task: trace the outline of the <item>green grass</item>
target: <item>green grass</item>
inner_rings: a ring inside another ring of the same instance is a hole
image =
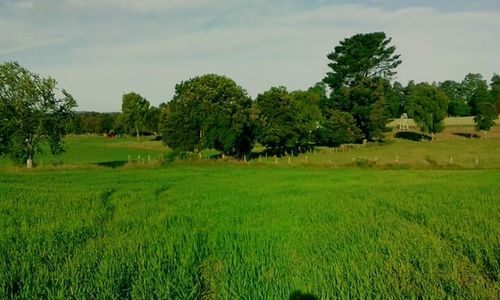
[[[54,156],[50,155],[50,151],[44,148],[42,153],[35,155],[35,163],[40,167],[55,165],[70,164],[100,164],[114,166],[121,166],[128,162],[129,156],[132,161],[144,160],[148,163],[148,157],[152,160],[157,160],[161,155],[167,151],[164,145],[158,141],[152,141],[152,137],[142,137],[139,142],[134,138],[117,137],[117,138],[109,138],[101,136],[67,136],[64,142],[65,151],[62,155]],[[12,163],[6,158],[0,159],[0,167],[4,167],[12,166]]]
[[[0,298],[62,298],[267,299],[287,299],[296,290],[323,298],[437,298],[452,297],[497,299],[500,291],[500,171],[409,171],[341,170],[241,166],[215,164],[203,166],[174,166],[149,170],[105,169],[56,172],[0,172]]]
[[[392,132],[383,144],[370,144],[342,151],[320,147],[311,153],[277,159],[258,155],[246,162],[223,162],[207,158],[215,151],[206,151],[198,158],[162,165],[157,163],[160,157],[169,151],[160,143],[143,138],[139,143],[133,138],[66,137],[66,153],[53,158],[46,152],[35,158],[38,165],[33,171],[15,167],[5,158],[0,160],[0,298],[78,298],[247,299],[286,299],[298,291],[321,298],[481,298],[498,299],[500,290],[500,126],[495,126],[485,139],[469,138],[474,129],[461,120],[438,135],[433,142],[414,140],[418,133],[396,138]]]

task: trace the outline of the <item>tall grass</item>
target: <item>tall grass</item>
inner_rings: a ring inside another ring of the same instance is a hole
[[[201,167],[172,165],[164,169],[146,170],[70,170],[62,172],[0,173],[0,298],[61,298],[286,299],[297,291],[321,298],[433,298],[456,297],[497,299],[500,292],[500,173],[496,171],[406,171],[339,170],[209,165]]]

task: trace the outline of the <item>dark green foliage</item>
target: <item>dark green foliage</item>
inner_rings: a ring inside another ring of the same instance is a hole
[[[268,148],[272,149],[275,153],[281,154],[286,152],[287,150],[298,149],[301,134],[298,130],[297,126],[299,115],[296,102],[291,94],[287,91],[285,87],[272,87],[270,90],[258,95],[255,103],[254,112],[256,116],[256,131],[257,141]]]
[[[381,138],[386,130],[386,124],[390,116],[398,114],[402,103],[401,87],[392,94],[390,93],[392,88],[388,80],[395,74],[395,69],[401,62],[400,55],[395,54],[396,47],[390,46],[391,38],[387,38],[384,32],[374,32],[376,33],[357,34],[340,42],[340,45],[335,47],[335,51],[327,55],[330,62],[328,66],[332,69],[323,80],[332,90],[329,105],[323,105],[327,110],[332,108],[351,113],[356,121],[357,126],[361,131],[364,138],[372,140]],[[389,102],[386,101],[386,91],[389,95]]]
[[[495,120],[498,116],[492,96],[492,94],[487,90],[486,86],[481,84],[474,91],[470,98],[470,102],[473,106],[472,105],[472,109],[475,113],[474,122],[475,120],[476,125],[475,127],[477,131],[489,131],[491,127],[495,124]]]
[[[8,62],[0,65],[0,155],[9,154],[14,161],[21,164],[32,160],[35,154],[40,151],[41,144],[48,144],[52,154],[60,154],[63,150],[63,143],[62,139],[66,131],[67,122],[74,116],[73,108],[76,107],[76,102],[71,95],[62,89],[61,98],[56,98],[56,81],[51,78],[42,78],[38,75],[31,72],[14,62]]]
[[[498,116],[496,109],[493,103],[489,101],[483,101],[478,103],[476,109],[477,113],[474,119],[476,125],[475,127],[477,131],[489,131],[494,124]]]
[[[386,125],[390,117],[387,107],[384,94],[385,84],[385,80],[381,79],[368,79],[357,84],[351,87],[344,87],[340,89],[338,93],[333,94],[334,108],[343,111],[351,113],[356,122],[356,126],[360,129],[363,138],[371,140],[379,139],[383,137],[383,133],[388,130]]]
[[[283,87],[274,87],[258,96],[255,103],[254,112],[256,119],[256,132],[257,140],[263,145],[270,149],[275,153],[280,155],[291,151],[300,152],[310,147],[314,137],[322,118],[321,112],[319,108],[319,103],[322,95],[321,90],[297,91],[290,93]]]
[[[409,114],[419,126],[424,133],[430,133],[432,134],[440,132],[444,127],[443,121],[447,114],[447,108],[448,98],[444,92],[432,85],[425,83],[420,83],[413,87],[409,95]]]
[[[366,79],[379,77],[388,78],[392,77],[395,73],[394,69],[401,63],[400,55],[395,55],[396,46],[389,46],[392,38],[387,38],[384,32],[373,32],[375,33],[357,34],[340,42],[340,45],[336,46],[334,51],[327,56],[331,62],[327,65],[333,70],[327,73],[324,82],[330,86],[334,92],[344,86],[353,86]]]
[[[313,143],[316,132],[319,127],[323,117],[319,105],[323,95],[322,91],[313,88],[306,91],[295,91],[291,93],[298,114],[296,124],[296,131],[300,134],[299,138],[298,147],[307,148]]]
[[[471,111],[471,115],[475,116],[478,112],[478,103],[480,102],[485,90],[489,89],[488,88],[486,80],[484,80],[481,74],[476,74],[471,73],[467,74],[462,82],[462,91],[463,95],[469,106]],[[478,95],[478,90],[480,90]]]
[[[467,102],[467,100],[464,95],[464,90],[461,83],[450,80],[445,81],[440,83],[439,88],[447,95],[449,99],[448,108],[448,116],[470,116],[471,109]]]
[[[386,100],[388,113],[391,118],[400,118],[401,114],[406,112],[405,109],[405,96],[404,92],[405,90],[401,83],[396,81],[391,87],[390,82],[386,81],[384,85],[384,93]]]
[[[121,117],[121,113],[111,113],[89,112],[77,112],[72,120],[68,122],[66,127],[68,133],[79,134],[89,133],[90,134],[100,134],[114,132],[123,132],[122,126],[120,126],[118,121]]]
[[[497,113],[500,113],[500,75],[496,74],[495,73],[491,79],[491,83],[490,84],[492,100],[495,105],[495,106]]]
[[[145,125],[146,130],[156,135],[159,131],[159,126],[161,118],[161,111],[158,107],[151,106],[147,114]]]
[[[186,151],[209,149],[216,149],[226,155],[236,156],[241,158],[253,148],[253,129],[251,119],[251,100],[245,91],[232,80],[224,76],[210,74],[191,79],[176,85],[175,94],[173,98],[163,109],[161,129],[163,140],[170,148]]]
[[[344,143],[352,143],[360,139],[361,135],[360,130],[356,127],[356,123],[352,115],[347,112],[343,112],[339,110],[333,110],[328,113],[329,117],[325,120],[323,122],[318,134],[320,143],[327,146],[334,147],[338,146]]]
[[[132,92],[127,94],[123,95],[122,99],[122,103],[123,123],[125,129],[129,133],[135,133],[138,139],[139,139],[141,131],[145,129],[146,121],[148,117],[149,110],[150,104],[147,100],[137,93]]]

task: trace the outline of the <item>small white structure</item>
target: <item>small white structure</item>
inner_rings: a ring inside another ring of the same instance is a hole
[[[407,113],[403,113],[400,118],[399,131],[407,131],[409,130],[408,119]]]

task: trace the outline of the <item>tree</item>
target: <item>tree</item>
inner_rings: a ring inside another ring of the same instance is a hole
[[[147,100],[137,93],[132,92],[127,94],[123,95],[122,100],[122,107],[123,119],[126,130],[136,133],[137,140],[140,140],[140,133],[144,128],[148,115],[150,103]]]
[[[496,108],[497,113],[500,113],[500,75],[496,74],[494,74],[491,79],[490,87],[491,89],[491,95]]]
[[[294,149],[301,151],[300,142],[303,131],[298,128],[299,120],[299,112],[294,97],[287,91],[285,87],[272,87],[270,90],[258,95],[255,102],[254,111],[256,118],[256,131],[257,141],[271,150],[275,153],[280,155]]]
[[[485,134],[485,131],[489,131],[494,124],[498,116],[495,106],[491,102],[483,101],[477,104],[477,113],[474,118],[475,124],[476,122],[475,129],[478,131],[482,131],[483,138]]]
[[[409,114],[419,126],[424,133],[430,133],[434,140],[434,134],[440,132],[444,127],[443,121],[447,114],[447,108],[448,98],[444,92],[432,85],[425,83],[421,83],[414,86],[411,90],[408,101],[409,101]]]
[[[164,143],[174,150],[191,151],[198,151],[208,148],[215,149],[226,155],[236,156],[240,158],[247,154],[253,148],[253,130],[251,118],[251,107],[252,101],[245,91],[232,80],[224,76],[210,74],[194,78],[176,85],[174,97],[163,109],[161,125],[161,131]]]
[[[332,147],[333,146],[338,146],[344,143],[351,143],[357,141],[361,136],[361,131],[356,127],[356,123],[352,115],[347,112],[343,112],[339,110],[333,110],[329,112],[329,117],[323,121],[319,130],[319,140],[321,144]]]
[[[357,126],[360,130],[362,134],[362,138],[374,140],[383,138],[383,134],[388,130],[386,125],[389,120],[390,116],[387,106],[384,93],[386,80],[379,78],[375,78],[360,82],[356,85],[351,87],[342,87],[338,92],[333,94],[332,98],[335,104],[333,108],[341,111],[348,112],[354,117]]]
[[[25,162],[28,168],[32,167],[35,154],[40,152],[42,144],[48,144],[52,154],[59,154],[63,152],[63,139],[68,121],[74,116],[73,108],[77,106],[74,98],[64,90],[61,91],[61,98],[56,97],[56,81],[51,78],[43,78],[38,75],[27,70],[15,62],[8,62],[0,65],[0,155],[9,155],[17,163]]]
[[[461,83],[451,80],[446,80],[446,81],[439,83],[438,87],[447,95],[449,99],[448,108],[448,116],[469,116],[471,110],[464,95],[464,92]]]
[[[476,90],[480,89],[483,90],[487,90],[488,88],[486,80],[484,80],[481,74],[476,74],[471,73],[467,74],[462,82],[462,89],[463,95],[469,106],[471,111],[472,116],[478,113],[477,109],[479,104],[475,101],[479,99],[473,96],[476,94]]]
[[[323,118],[319,105],[323,94],[321,90],[312,88],[307,91],[295,91],[291,93],[294,103],[295,108],[297,113],[295,127],[296,132],[299,134],[297,148],[308,148],[314,141],[317,129],[318,129]]]
[[[491,93],[487,90],[486,86],[481,84],[475,89],[473,93],[470,97],[470,100],[473,106],[472,108],[475,113],[474,120],[476,124],[475,127],[477,131],[481,131],[484,137],[485,131],[489,131],[491,127],[495,124],[495,120],[498,114],[495,107]]]
[[[145,124],[146,129],[151,132],[155,135],[157,135],[159,131],[159,126],[161,114],[161,110],[157,107],[151,106],[148,112],[148,113]]]
[[[387,104],[388,110],[389,115],[393,118],[400,118],[401,114],[405,112],[404,108],[405,106],[404,88],[401,83],[396,81],[391,87],[390,82],[386,82],[389,84],[385,84],[385,90],[384,92]]]
[[[334,92],[343,87],[347,86],[351,87],[356,85],[361,81],[371,78],[375,78],[380,77],[390,79],[395,73],[395,68],[402,62],[399,55],[394,54],[396,49],[395,46],[388,46],[391,42],[391,38],[387,38],[384,32],[373,32],[375,33],[357,34],[340,42],[340,44],[334,48],[334,52],[330,53],[327,57],[331,62],[327,65],[333,70],[327,73],[324,82],[330,86]]]
[[[332,92],[330,99],[331,104],[325,106],[329,109],[336,109],[351,113],[364,138],[369,139],[377,139],[383,137],[382,133],[386,131],[386,123],[389,119],[390,115],[384,92],[390,84],[389,80],[395,73],[395,69],[401,62],[400,55],[395,54],[396,46],[390,46],[391,38],[387,38],[384,32],[375,32],[364,34],[357,34],[340,42],[340,45],[335,47],[334,51],[327,56],[331,62],[327,65],[332,69],[323,80],[331,88]]]

